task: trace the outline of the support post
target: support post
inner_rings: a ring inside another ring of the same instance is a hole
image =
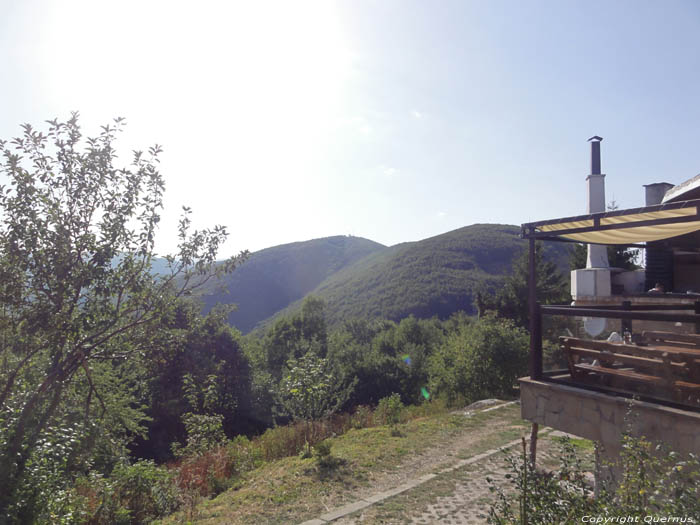
[[[541,312],[537,302],[536,289],[536,266],[535,239],[531,237],[529,240],[529,267],[528,290],[529,321],[530,333],[530,373],[531,379],[538,380],[542,378],[542,367]]]
[[[699,313],[700,315],[700,301],[695,301],[694,306],[694,314],[698,315]],[[696,322],[695,325],[695,332],[696,334],[700,334],[700,322]]]
[[[624,335],[625,330],[632,333],[632,319],[621,319],[621,330]],[[622,301],[622,310],[630,311],[631,307],[631,301]]]
[[[531,431],[530,444],[530,460],[533,467],[536,465],[536,460],[537,446],[539,423],[532,423]]]

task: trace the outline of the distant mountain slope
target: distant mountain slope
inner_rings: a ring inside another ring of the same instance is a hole
[[[514,260],[526,246],[526,242],[518,237],[520,229],[514,225],[478,224],[462,228],[420,241],[400,244],[375,253],[329,276],[311,294],[326,300],[328,319],[331,325],[350,318],[386,318],[396,320],[412,314],[418,317],[430,317],[434,315],[444,318],[459,310],[474,313],[473,298],[479,288],[495,289],[510,270]],[[569,247],[562,244],[548,243],[545,254],[563,271],[567,270]],[[301,301],[297,301],[275,316],[291,313],[299,307]]]
[[[204,310],[208,311],[217,303],[237,303],[238,309],[230,315],[229,322],[245,333],[251,330],[258,322],[271,316],[291,303],[302,298],[327,278],[343,268],[378,251],[386,250],[385,246],[365,238],[346,236],[337,236],[276,246],[253,253],[249,259],[221,282],[211,284],[197,295],[204,304]]]

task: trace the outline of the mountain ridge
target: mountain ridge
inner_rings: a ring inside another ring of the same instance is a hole
[[[229,322],[244,333],[253,329],[255,325],[306,295],[325,279],[345,266],[386,247],[368,239],[350,236],[333,236],[278,245],[255,252],[241,266],[218,282],[213,282],[198,292],[197,297],[203,304],[204,313],[208,311],[217,303],[236,303],[238,308],[229,315]]]
[[[321,283],[309,294],[322,299],[327,303],[327,317],[330,325],[352,318],[383,318],[398,320],[409,315],[446,318],[456,311],[461,310],[471,314],[475,313],[473,302],[476,292],[480,290],[493,291],[503,280],[510,270],[514,261],[526,247],[526,242],[519,237],[520,228],[512,225],[490,224],[474,224],[421,240],[398,244],[376,252],[336,272]],[[569,246],[545,246],[545,255],[563,271],[568,269]],[[258,325],[256,331],[262,330],[281,316],[290,315],[298,311],[302,302],[301,298]]]
[[[329,324],[334,325],[351,318],[384,318],[396,320],[409,315],[446,318],[457,310],[474,313],[473,298],[478,290],[494,290],[509,272],[513,262],[526,246],[526,242],[519,238],[520,230],[518,226],[498,224],[475,224],[417,241],[406,242],[388,247],[365,238],[348,236],[332,236],[274,246],[253,253],[250,259],[217,284],[212,284],[197,294],[205,312],[218,303],[236,303],[239,307],[229,315],[229,322],[244,333],[260,331],[280,317],[295,313],[307,295],[317,296],[327,303],[326,312]],[[553,247],[550,243],[545,252],[563,271],[568,269],[568,247]]]

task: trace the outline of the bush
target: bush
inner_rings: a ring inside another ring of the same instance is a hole
[[[315,422],[329,417],[339,410],[342,405],[346,402],[355,385],[356,381],[345,384],[337,377],[331,369],[329,360],[318,356],[314,350],[311,349],[299,359],[290,359],[287,364],[288,372],[283,378],[279,386],[277,400],[284,411],[295,421],[304,422],[306,430],[305,441],[311,442],[319,439],[315,433],[317,426]]]
[[[486,477],[491,491],[497,493],[497,500],[490,509],[488,523],[501,525],[527,523],[536,524],[562,524],[576,522],[576,518],[587,514],[592,516],[598,509],[598,504],[590,498],[590,488],[587,484],[580,461],[571,442],[567,439],[562,440],[562,450],[560,454],[560,468],[558,472],[552,473],[539,472],[528,459],[525,441],[523,437],[522,445],[523,449],[521,457],[510,455],[506,458],[510,473],[505,476],[515,490],[518,509],[514,510],[513,501],[502,488],[494,486],[491,478]]]
[[[178,507],[180,495],[175,482],[173,473],[163,467],[158,467],[151,461],[141,461],[131,465],[118,465],[108,479],[94,474],[87,478],[83,478],[76,485],[76,490],[85,494],[91,494],[94,507],[90,512],[89,523],[106,523],[138,525],[148,523],[154,519],[166,516]]]
[[[187,444],[183,447],[178,443],[173,443],[172,448],[173,452],[176,457],[192,456],[201,455],[210,450],[220,447],[226,443],[226,438],[223,428],[223,416],[219,415],[186,413],[182,418],[186,430],[187,438]]]
[[[450,404],[460,401],[471,402],[490,397],[513,397],[516,379],[525,373],[527,368],[529,337],[526,331],[508,319],[502,319],[488,313],[477,321],[459,326],[456,331],[449,334],[445,342],[439,346],[430,361],[430,384],[433,395],[443,396]]]
[[[441,413],[448,411],[448,407],[445,399],[434,398],[429,401],[424,401],[423,403],[416,405],[409,405],[404,408],[403,413],[404,420],[411,420],[429,416]]]
[[[381,399],[375,411],[375,418],[382,424],[387,424],[394,427],[402,421],[402,414],[404,407],[399,394],[393,393],[391,395]]]
[[[654,446],[644,438],[634,438],[626,434],[623,438],[620,459],[622,478],[617,486],[604,486],[597,497],[593,499],[591,487],[587,484],[581,464],[576,455],[574,447],[568,439],[563,439],[559,470],[550,473],[537,471],[527,457],[524,440],[522,457],[507,456],[510,473],[506,476],[515,490],[515,497],[509,497],[502,487],[493,487],[493,480],[487,479],[493,492],[497,492],[497,500],[490,509],[489,523],[501,525],[527,523],[535,524],[574,523],[584,515],[619,516],[636,516],[653,517],[684,516],[696,518],[700,515],[700,501],[697,488],[700,484],[700,462],[696,456],[683,457],[661,445]]]
[[[360,429],[372,426],[373,422],[373,414],[371,408],[365,405],[361,405],[356,407],[354,412],[351,418],[351,426],[356,429]]]

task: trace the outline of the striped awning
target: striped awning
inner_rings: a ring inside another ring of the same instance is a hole
[[[553,240],[567,240],[595,244],[629,245],[672,238],[700,230],[700,200],[695,200],[626,210],[622,210],[523,224],[521,233],[524,238],[537,238]]]

